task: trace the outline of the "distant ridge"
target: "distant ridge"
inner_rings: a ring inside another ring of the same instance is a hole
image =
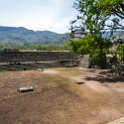
[[[4,44],[8,43],[10,44],[25,45],[29,44],[31,45],[48,44],[53,43],[58,44],[58,45],[63,43],[67,41],[69,37],[69,33],[61,34],[60,34],[53,32],[45,30],[46,31],[35,31],[27,29],[23,27],[14,27],[0,26],[0,44]],[[124,31],[117,31],[113,33],[114,35],[114,37],[119,38],[124,38]],[[103,37],[107,37],[106,38],[110,36],[110,32],[108,31],[103,34]]]
[[[27,29],[23,27],[14,27],[0,26],[0,44],[10,43],[15,44],[21,45],[28,44],[44,44],[55,43],[60,44],[68,40],[68,33],[62,34],[60,34],[53,32],[45,30],[47,31],[35,31]]]

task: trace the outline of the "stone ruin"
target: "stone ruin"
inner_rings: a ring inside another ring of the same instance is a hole
[[[77,66],[79,62],[77,56],[69,52],[41,52],[37,51],[33,52],[28,52],[12,51],[1,51],[0,54],[0,70],[20,70],[24,69],[22,70],[36,69],[41,68],[54,67],[58,67],[62,66],[67,67]]]

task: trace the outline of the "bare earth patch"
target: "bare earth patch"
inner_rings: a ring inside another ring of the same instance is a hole
[[[6,72],[0,72],[0,124],[104,124],[113,120],[120,118],[124,116],[124,105],[123,107],[124,99],[124,82],[106,82],[108,81],[101,82],[96,78],[99,74],[99,70],[92,69],[92,70],[84,68],[55,68],[51,69],[47,69],[43,71],[28,71]],[[23,87],[26,86],[33,86],[35,90],[32,92],[22,93],[18,93],[17,90],[18,87]],[[75,83],[76,80],[85,80],[85,83],[81,85]]]
[[[55,70],[47,69],[42,72],[44,74],[57,74],[61,73]]]

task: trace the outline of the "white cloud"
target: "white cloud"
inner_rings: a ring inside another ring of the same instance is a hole
[[[39,0],[36,0],[36,2],[33,0],[31,0],[33,3],[26,4],[27,3],[25,3],[24,7],[20,1],[20,3],[22,7],[19,8],[19,10],[15,10],[14,8],[10,7],[12,9],[5,11],[4,12],[2,16],[0,11],[0,17],[2,17],[2,19],[0,21],[0,25],[15,26],[22,26],[30,29],[39,30],[49,30],[54,31],[59,33],[63,33],[68,32],[69,26],[69,22],[73,19],[76,14],[76,10],[75,12],[73,8],[72,10],[73,2],[74,0],[46,0],[45,3],[46,4],[41,4],[44,3]],[[19,3],[16,3],[16,7],[15,8],[17,9],[19,5]],[[49,3],[47,6],[47,1],[52,4],[51,5],[51,7]],[[24,0],[23,0],[23,4],[24,4]],[[17,0],[13,0],[15,1]],[[0,7],[1,9],[1,5]],[[34,3],[35,2],[35,5]]]

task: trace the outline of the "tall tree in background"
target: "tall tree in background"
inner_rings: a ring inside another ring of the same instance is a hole
[[[98,7],[96,7],[98,1],[94,0],[77,0],[75,4],[74,5],[76,9],[81,13],[79,14],[81,15],[77,16],[77,20],[73,21],[72,23],[73,25],[77,23],[78,24],[80,19],[81,24],[80,26],[81,30],[85,35],[84,37],[80,39],[72,40],[70,44],[72,47],[72,49],[75,53],[80,54],[89,54],[89,67],[92,67],[96,65],[100,67],[101,68],[106,68],[107,64],[106,63],[106,54],[110,46],[110,42],[106,42],[104,38],[102,38],[102,33],[104,33],[105,27],[105,23],[107,19],[102,13],[100,8]],[[73,31],[74,33],[74,28]],[[107,41],[109,41],[108,39]]]
[[[86,30],[91,33],[98,33],[101,29],[103,33],[103,30],[115,30],[119,29],[123,30],[124,28],[124,0],[76,0],[75,4],[74,2],[74,7],[81,13],[79,14],[81,15],[77,16],[77,20],[71,22],[78,22],[76,21],[81,20],[83,30]]]
[[[79,17],[78,15],[77,17],[77,21],[81,19],[82,26],[83,30],[89,32],[91,34],[99,34],[102,29],[103,31],[105,20],[106,22],[106,17],[103,16],[101,12],[101,8],[95,6],[97,5],[97,1],[95,0],[77,0],[74,5],[74,6],[80,13]]]
[[[108,28],[111,32],[112,35],[113,33],[113,31],[122,31],[122,32],[124,36],[124,0],[98,0],[97,4],[96,5],[101,11],[103,16],[104,16],[109,19],[108,20],[109,23],[106,23],[106,24],[107,30]],[[122,38],[120,39],[118,39],[118,46],[116,50],[116,54],[118,54],[122,65],[123,63],[124,65],[124,39]]]
[[[124,27],[122,22],[124,21],[123,19],[124,17],[124,5],[123,0],[76,0],[75,4],[74,2],[74,7],[81,13],[78,15],[76,20],[72,21],[71,26],[72,33],[73,39],[70,44],[72,48],[73,51],[78,54],[89,54],[89,67],[94,67],[92,66],[97,65],[101,68],[106,68],[106,55],[108,52],[108,50],[111,45],[110,39],[107,36],[107,40],[106,38],[103,38],[103,35],[106,31],[107,30],[111,31],[111,35],[112,35],[114,30],[121,29],[121,31]],[[77,35],[80,39],[81,40],[77,39],[74,38],[78,28],[78,30],[80,30],[81,34],[80,32],[81,35]],[[84,33],[84,37],[82,37],[82,33],[83,35]]]
[[[111,30],[116,30],[120,29],[123,30],[124,28],[124,0],[98,0],[97,5],[96,3],[96,7],[100,9],[101,10],[101,14],[105,17],[107,18],[109,23],[106,24],[106,27]]]

